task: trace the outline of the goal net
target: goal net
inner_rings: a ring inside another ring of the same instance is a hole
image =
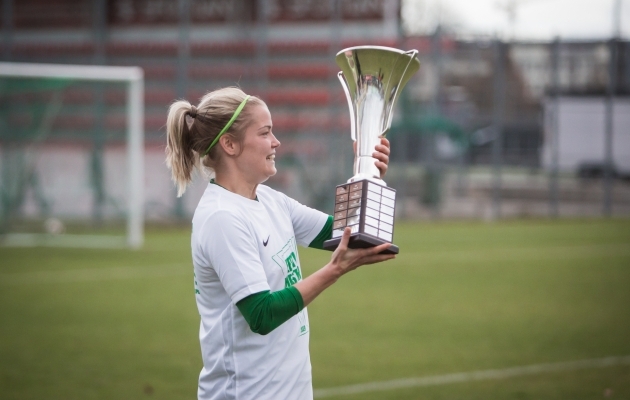
[[[83,66],[73,65],[9,63],[0,63],[0,245],[11,246],[128,247],[137,248],[143,244],[143,146],[144,85],[142,69],[134,67]]]

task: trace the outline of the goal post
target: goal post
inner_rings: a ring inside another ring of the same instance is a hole
[[[40,146],[50,134],[42,134],[41,131],[51,132],[58,116],[58,110],[65,105],[63,99],[65,88],[58,89],[54,94],[49,96],[48,103],[43,106],[37,105],[26,95],[22,96],[23,106],[38,110],[37,118],[27,113],[20,118],[8,109],[13,103],[6,82],[13,80],[27,80],[34,86],[44,86],[42,82],[70,82],[67,84],[95,83],[101,85],[102,90],[109,90],[109,85],[113,83],[125,85],[125,115],[126,170],[123,174],[126,182],[125,208],[121,212],[126,220],[125,235],[124,239],[93,235],[91,240],[81,233],[67,233],[55,232],[54,226],[47,232],[13,232],[9,229],[0,232],[0,244],[11,245],[52,245],[90,247],[109,247],[128,246],[132,248],[140,248],[144,240],[144,196],[143,192],[144,180],[144,74],[142,69],[137,67],[44,64],[0,62],[0,82],[0,100],[5,111],[0,116],[1,121],[0,129],[6,130],[4,136],[0,131],[0,147],[9,147],[5,139],[21,128],[15,120],[28,122],[37,119],[39,133],[32,135]],[[11,160],[6,160],[6,166],[2,172],[3,176],[14,177],[8,169],[12,168]],[[85,111],[70,111],[68,119],[85,117]],[[93,102],[93,98],[76,89],[74,93],[80,103],[82,98],[88,98]],[[19,189],[15,197],[24,198],[24,189]],[[8,181],[3,181],[3,199],[8,185]],[[117,115],[107,116],[100,119],[116,120]],[[23,187],[25,183],[18,181],[13,186]],[[74,109],[87,106],[79,104]],[[104,96],[101,92],[100,98],[102,102]],[[66,142],[73,140],[65,138]],[[28,176],[33,181],[32,174]]]

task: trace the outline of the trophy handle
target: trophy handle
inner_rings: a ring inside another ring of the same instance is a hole
[[[416,57],[418,53],[418,50],[414,49],[406,52],[403,54],[411,56],[410,57],[410,58],[404,71],[402,75],[404,77],[407,72],[408,69],[411,64]]]
[[[411,50],[410,50],[403,53],[404,55],[409,56],[409,60],[402,74],[403,79],[405,75],[407,71],[407,70],[419,52],[415,49]],[[386,137],[387,133],[388,133],[391,126],[392,121],[393,113],[390,113],[387,121],[386,128],[381,134],[382,137]],[[398,94],[398,88],[400,87],[400,83],[402,83],[402,79],[397,86],[396,89],[396,97]]]
[[[413,60],[418,53],[418,50],[415,49],[411,50],[404,52],[404,54],[412,56],[411,57],[410,63],[412,59]]]
[[[356,141],[356,124],[353,105],[347,82],[344,75],[342,71],[340,71],[337,76],[341,84],[347,99],[350,114],[351,132],[351,137],[353,141]]]

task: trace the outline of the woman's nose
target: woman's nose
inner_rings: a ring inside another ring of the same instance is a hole
[[[272,142],[272,147],[275,148],[280,146],[281,144],[281,143],[272,132],[273,141]]]

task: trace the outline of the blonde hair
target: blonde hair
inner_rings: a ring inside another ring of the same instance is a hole
[[[240,89],[236,87],[227,87],[210,92],[203,96],[198,106],[194,106],[185,100],[174,101],[169,108],[166,126],[167,139],[166,154],[166,163],[171,172],[173,180],[177,187],[177,196],[181,197],[191,180],[195,167],[209,176],[219,162],[222,154],[221,146],[217,144],[206,154],[208,147],[233,116],[235,111],[247,95]],[[251,110],[256,105],[266,105],[259,97],[251,96],[235,121],[224,135],[230,135],[233,140],[241,143],[245,131],[251,119]],[[187,117],[192,118],[192,122],[189,126]]]

